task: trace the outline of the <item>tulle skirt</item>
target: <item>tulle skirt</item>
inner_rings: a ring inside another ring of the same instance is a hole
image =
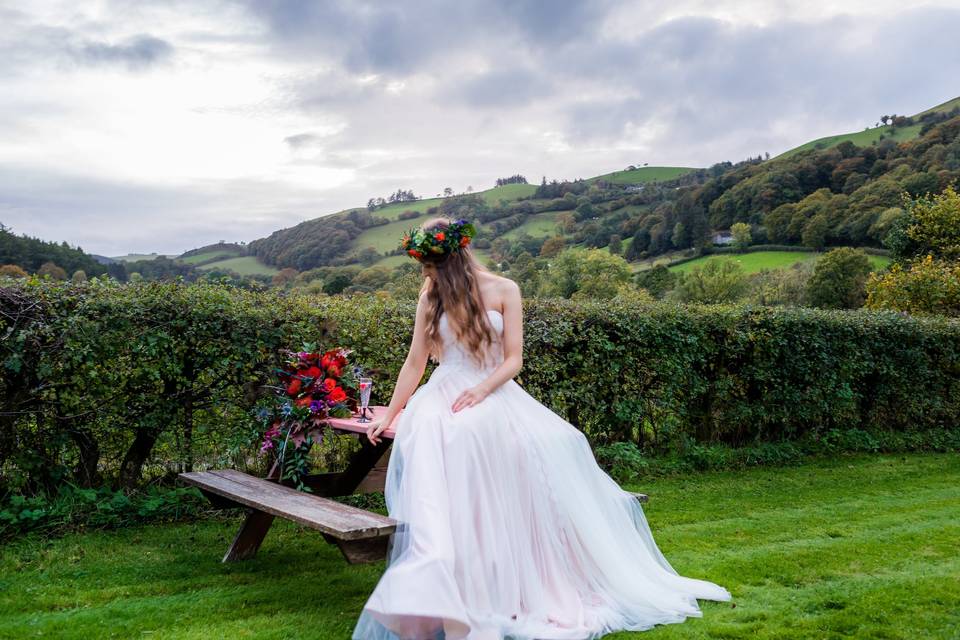
[[[700,615],[697,599],[730,600],[730,592],[710,582],[679,576],[657,548],[639,502],[599,468],[584,434],[524,391],[515,381],[509,381],[477,405],[454,414],[450,407],[461,391],[480,383],[487,373],[465,367],[441,364],[412,397],[395,425],[396,435],[386,475],[385,494],[389,514],[400,523],[388,546],[387,568],[363,609],[354,630],[352,640],[591,640],[617,630],[642,630]]]

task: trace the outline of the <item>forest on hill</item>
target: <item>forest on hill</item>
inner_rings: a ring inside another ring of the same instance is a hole
[[[22,235],[17,235],[9,228],[0,223],[0,262],[7,275],[19,275],[18,271],[48,274],[58,279],[64,279],[80,272],[83,276],[116,275],[123,271],[122,267],[118,269],[110,265],[104,265],[78,247],[73,247],[65,242],[58,243]]]

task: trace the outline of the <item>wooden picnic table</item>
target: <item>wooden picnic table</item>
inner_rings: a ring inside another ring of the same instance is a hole
[[[283,517],[320,531],[328,541],[337,545],[350,563],[377,561],[385,556],[387,540],[396,528],[396,522],[388,517],[335,501],[329,498],[383,490],[390,449],[394,435],[392,426],[382,432],[380,442],[375,445],[370,443],[366,435],[368,423],[359,423],[359,415],[351,418],[333,418],[327,422],[335,433],[353,435],[359,439],[360,447],[349,461],[345,470],[307,475],[302,481],[312,492],[302,492],[280,483],[279,461],[274,464],[264,479],[230,469],[182,473],[178,476],[183,482],[198,487],[216,508],[246,508],[249,512],[225,555],[223,563],[254,557],[276,517]],[[386,407],[372,407],[374,418],[385,413]]]
[[[373,562],[385,558],[389,536],[395,531],[397,522],[388,517],[336,501],[329,498],[383,490],[391,445],[395,435],[393,425],[382,432],[380,443],[372,445],[366,435],[368,424],[358,422],[358,417],[346,419],[329,419],[329,426],[336,433],[353,435],[359,439],[360,446],[343,471],[312,474],[302,479],[312,492],[302,492],[281,483],[279,463],[275,463],[264,479],[231,469],[182,473],[178,476],[186,483],[198,487],[216,508],[246,508],[249,512],[222,561],[230,562],[254,557],[276,517],[282,517],[319,531],[327,541],[337,545],[349,563]],[[387,407],[373,407],[375,417],[383,414]],[[647,502],[647,495],[628,492],[642,502]]]

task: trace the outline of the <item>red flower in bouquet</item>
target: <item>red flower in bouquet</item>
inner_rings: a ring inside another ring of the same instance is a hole
[[[284,466],[284,456],[288,446],[297,451],[313,446],[315,435],[322,439],[325,422],[332,417],[347,417],[351,416],[352,395],[347,393],[356,389],[355,379],[357,367],[348,366],[348,350],[336,348],[322,353],[307,347],[299,352],[284,351],[286,357],[283,367],[277,371],[282,383],[274,387],[275,393],[270,401],[261,403],[256,412],[264,426],[262,452],[273,451],[284,473],[284,478],[297,480],[305,473],[308,465],[306,456],[298,456],[298,465],[305,468],[292,470]]]

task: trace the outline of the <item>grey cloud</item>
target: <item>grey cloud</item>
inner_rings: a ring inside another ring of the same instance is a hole
[[[150,66],[172,56],[174,49],[171,44],[161,39],[145,34],[140,34],[116,44],[104,42],[87,42],[71,49],[71,54],[79,63],[95,65],[102,64],[119,64],[124,65],[133,70],[142,69]]]
[[[455,2],[440,0],[412,0],[401,3],[335,0],[245,0],[244,4],[268,26],[274,48],[284,54],[298,56],[311,53],[342,62],[350,71],[368,71],[404,74],[418,70],[418,66],[440,57],[484,55],[496,59],[506,46],[515,49],[556,47],[565,43],[591,37],[610,4],[607,0],[557,0],[547,3],[536,0],[466,0]]]
[[[302,133],[284,137],[284,142],[294,149],[298,149],[310,146],[320,141],[321,137],[312,133]]]
[[[441,89],[441,99],[450,93],[469,105],[479,107],[512,107],[527,104],[537,99],[549,96],[554,91],[551,83],[539,73],[530,70],[514,69],[502,69],[471,76],[447,89]]]
[[[595,70],[604,70],[583,95],[600,94],[603,89],[618,85],[621,95],[582,102],[566,111],[567,130],[574,141],[613,140],[623,135],[627,123],[642,127],[654,123],[663,130],[662,143],[723,153],[715,161],[732,156],[720,148],[743,148],[737,139],[752,136],[766,148],[743,150],[749,153],[784,150],[773,145],[797,143],[802,139],[786,141],[756,135],[777,121],[807,125],[816,120],[824,126],[823,136],[838,130],[830,128],[856,114],[856,121],[839,125],[872,124],[887,103],[894,109],[908,96],[916,95],[918,106],[953,97],[957,88],[942,87],[944,79],[960,73],[960,50],[950,34],[960,31],[960,11],[925,9],[872,18],[841,17],[817,22],[780,22],[765,27],[739,26],[709,18],[681,18],[657,26],[630,42],[579,48],[563,52],[560,65],[575,77],[588,79]],[[918,51],[922,51],[927,64],[918,64]]]

